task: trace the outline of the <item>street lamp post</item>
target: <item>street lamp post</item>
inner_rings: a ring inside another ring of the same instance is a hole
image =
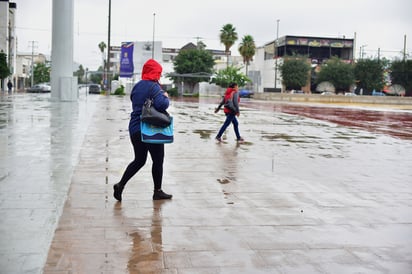
[[[155,15],[157,14],[153,13],[153,28],[152,43],[152,59],[154,59],[154,52],[155,36]]]
[[[108,25],[108,38],[107,55],[106,70],[106,74],[107,88],[106,95],[109,95],[111,91],[111,87],[110,83],[111,77],[109,77],[110,71],[110,49],[111,45],[110,45],[111,27],[111,0],[109,0],[109,6]]]
[[[275,81],[274,85],[275,91],[276,93],[277,83],[277,79],[278,61],[278,44],[279,26],[279,19],[277,19],[277,26],[276,39],[274,43],[275,48],[274,52],[275,62]]]
[[[33,86],[34,82],[34,50],[36,45],[34,44],[38,42],[36,41],[30,41],[31,45],[30,45],[32,50],[31,55],[31,86]]]
[[[31,61],[31,87],[33,86],[34,78],[34,46],[32,46]],[[34,42],[33,40],[32,42]]]
[[[360,48],[360,54],[359,52],[360,58],[361,59],[363,59],[364,55],[364,48],[368,45],[362,45]]]

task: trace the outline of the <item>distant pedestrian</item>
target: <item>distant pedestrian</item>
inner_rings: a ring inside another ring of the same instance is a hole
[[[169,102],[168,93],[162,90],[159,81],[162,71],[161,65],[153,59],[149,59],[144,65],[142,71],[142,78],[133,88],[130,96],[132,103],[132,111],[129,123],[129,133],[134,152],[134,160],[128,165],[121,178],[120,182],[114,185],[114,198],[120,202],[122,199],[122,193],[126,184],[145,164],[149,152],[152,160],[152,176],[154,187],[153,200],[171,199],[173,196],[162,191],[163,164],[164,158],[164,144],[151,144],[142,142],[141,138],[140,117],[142,112],[142,108],[147,98],[153,98],[153,104],[159,111],[166,110],[169,106]]]
[[[223,134],[227,128],[232,122],[234,129],[238,144],[244,142],[244,139],[240,135],[238,126],[240,126],[236,117],[240,115],[239,106],[240,98],[238,90],[238,85],[235,83],[231,83],[227,89],[225,93],[219,106],[214,110],[216,114],[224,104],[229,100],[233,100],[234,111],[225,105],[224,112],[226,116],[225,122],[221,127],[216,137],[215,138],[217,142],[221,143]]]
[[[13,85],[11,81],[9,80],[7,84],[8,90],[9,95],[12,91]]]

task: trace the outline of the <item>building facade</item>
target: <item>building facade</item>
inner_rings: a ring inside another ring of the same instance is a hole
[[[320,65],[330,58],[334,56],[351,63],[355,55],[355,39],[302,36],[286,35],[257,48],[253,60],[248,67],[248,77],[253,81],[249,88],[256,92],[279,92],[283,91],[281,74],[279,68],[282,64],[285,57],[295,55],[306,56],[309,62],[314,66]],[[30,84],[31,69],[34,63],[50,61],[40,54],[16,54],[17,40],[15,33],[15,16],[17,5],[7,0],[0,0],[0,50],[7,54],[9,66],[12,74],[9,78],[17,89],[22,89]],[[134,41],[135,52],[133,58],[134,68],[133,77],[122,80],[127,90],[139,79],[144,61],[152,57],[160,62],[163,67],[163,75],[161,82],[172,88],[174,84],[165,75],[174,72],[173,61],[182,49],[196,48],[196,44],[190,43],[185,45],[181,48],[163,48],[162,42],[158,41]],[[225,69],[229,57],[229,64],[239,68],[245,73],[245,65],[241,56],[226,55],[225,51],[208,49],[215,60],[215,70]],[[110,71],[113,75],[120,73],[121,51],[121,46],[111,46],[109,59]],[[0,86],[3,88],[8,79]],[[178,87],[184,84],[177,83]]]
[[[347,62],[353,62],[355,54],[355,39],[339,38],[316,37],[304,36],[289,36],[280,37],[280,38],[268,43],[263,46],[258,48],[254,60],[254,67],[255,71],[250,71],[254,74],[249,76],[257,84],[256,92],[283,92],[281,73],[278,69],[283,62],[285,57],[297,55],[307,57],[312,66],[318,66],[322,64],[332,57],[335,56]]]
[[[163,71],[160,81],[165,88],[170,88],[174,87],[174,84],[166,75],[174,72],[173,62],[181,50],[198,48],[195,44],[189,43],[180,48],[164,48],[161,41],[135,41],[133,44],[133,73],[130,77],[125,77],[120,79],[121,83],[126,87],[126,93],[130,92],[133,86],[140,78],[142,68],[144,63],[149,59],[153,57],[156,60],[162,65]],[[115,74],[120,74],[121,64],[123,62],[122,58],[121,47],[116,46],[111,47],[110,60],[110,70]],[[211,50],[207,49],[212,55],[215,61],[217,67],[223,64],[226,66],[226,53],[221,50]],[[184,90],[184,83],[178,83],[178,88]],[[132,42],[124,42],[128,44]],[[126,53],[130,55],[130,52]],[[126,62],[132,62],[130,60]]]
[[[285,58],[296,55],[306,57],[313,67],[319,66],[332,57],[335,56],[347,62],[354,62],[355,39],[318,37],[300,36],[291,36],[287,35],[257,48],[256,53],[248,68],[248,76],[253,82],[247,87],[256,92],[283,92],[282,79],[279,67],[281,66]],[[173,48],[163,48],[161,42],[155,42],[157,46],[157,52],[162,54],[157,54],[155,59],[161,63],[164,71],[163,75],[173,72],[173,61],[182,49],[196,48],[196,44],[190,43],[179,49]],[[151,58],[151,52],[150,47],[144,45],[150,45],[154,42],[134,42],[136,49],[133,57],[135,65],[134,77],[130,81],[129,89],[137,80],[144,62],[143,61]],[[227,57],[224,51],[207,49],[212,53],[215,60],[215,70],[225,69]],[[118,73],[120,58],[120,47],[112,48],[112,55],[111,66],[114,71]],[[236,67],[240,68],[243,73],[246,73],[242,57],[229,55],[229,64]],[[163,76],[161,82],[168,87],[172,87],[173,83],[167,78]],[[302,88],[307,92],[310,92],[310,82],[307,86]],[[183,88],[184,83],[177,83],[178,88]],[[202,83],[201,88],[212,89]],[[141,49],[148,48],[146,53]],[[216,89],[217,93],[221,92],[217,87]]]
[[[10,69],[11,75],[8,79],[4,79],[4,80],[0,85],[1,85],[0,89],[4,90],[5,84],[9,79],[13,81],[13,86],[16,87],[15,75],[16,61],[16,48],[15,21],[15,15],[17,6],[16,3],[10,2],[7,0],[0,0],[0,52],[7,54],[7,62]]]

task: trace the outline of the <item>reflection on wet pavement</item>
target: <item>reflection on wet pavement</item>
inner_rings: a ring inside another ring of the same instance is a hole
[[[88,99],[83,96],[77,104],[51,102],[49,94],[20,94],[12,96],[0,96],[0,217],[1,221],[0,230],[0,273],[39,273],[45,262],[46,257],[62,207],[66,199],[73,171],[78,161],[78,155],[95,103],[92,98]]]
[[[28,108],[26,114],[41,110],[41,114],[12,125],[3,122],[0,126],[2,175],[0,207],[1,227],[0,266],[12,273],[40,273],[45,261],[44,273],[355,273],[408,273],[412,267],[412,191],[410,113],[402,112],[404,119],[390,112],[372,115],[374,111],[365,112],[376,120],[356,119],[356,124],[342,124],[332,120],[342,109],[287,105],[249,100],[243,101],[239,129],[247,144],[237,145],[231,125],[225,133],[226,143],[216,144],[213,139],[224,119],[223,113],[213,114],[216,99],[174,100],[169,111],[175,118],[175,143],[166,146],[163,188],[174,195],[171,201],[152,201],[151,160],[126,186],[122,203],[116,203],[112,196],[112,185],[117,182],[132,157],[132,151],[127,131],[130,106],[128,97],[98,96],[85,102],[97,104],[88,124],[83,122],[84,109],[81,102],[78,111],[61,108],[52,119],[50,102],[37,102],[31,107],[26,106],[33,97],[13,98],[20,106],[14,113],[1,102],[1,121],[17,121],[10,115],[21,115],[21,109]],[[31,150],[41,159],[40,164],[33,159],[23,169],[24,177],[15,178],[22,158],[29,157]],[[365,111],[348,108],[347,123]],[[35,139],[48,139],[45,143],[32,141],[22,133],[29,127]],[[15,149],[15,142],[27,146],[20,150]],[[49,117],[50,124],[42,125],[43,117]],[[67,119],[73,111],[77,118]],[[43,151],[54,151],[43,156]],[[33,233],[39,236],[34,241]]]

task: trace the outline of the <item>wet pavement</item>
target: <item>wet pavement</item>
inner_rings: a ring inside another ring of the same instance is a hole
[[[151,160],[125,187],[122,204],[112,198],[112,185],[118,181],[125,167],[133,158],[127,130],[130,108],[129,97],[81,96],[78,103],[52,102],[48,94],[17,94],[0,96],[0,273],[401,273],[410,274],[412,270],[412,110],[380,109],[288,104],[243,99],[239,120],[241,133],[247,143],[237,145],[232,126],[225,132],[226,143],[216,144],[213,139],[224,120],[223,113],[213,114],[218,99],[173,100],[170,110],[175,122],[175,143],[166,145],[163,189],[175,195],[171,201],[152,201]]]

